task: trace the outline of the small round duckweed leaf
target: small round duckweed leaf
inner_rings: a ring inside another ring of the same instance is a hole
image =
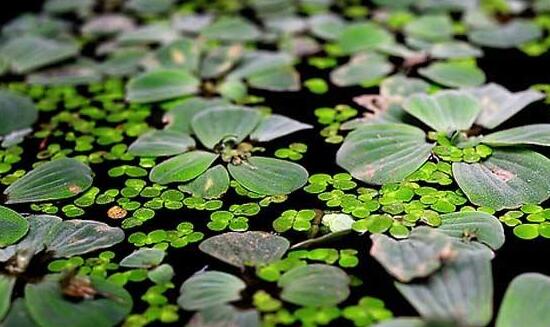
[[[11,298],[14,286],[15,286],[16,278],[8,275],[0,274],[0,321],[7,315],[10,308],[11,302]]]
[[[5,136],[13,132],[28,128],[34,124],[38,117],[38,113],[31,99],[21,95],[5,90],[0,90],[0,115],[2,118],[0,121],[0,137]]]
[[[196,151],[198,150],[185,153],[167,160],[155,166],[150,173],[150,180],[155,183],[162,184],[168,184],[174,182],[186,182],[193,179],[205,172],[218,157],[216,154],[204,151]]]
[[[225,167],[221,165],[216,165],[206,171],[197,178],[189,183],[181,186],[180,190],[190,193],[195,197],[207,199],[219,198],[222,195],[226,193],[229,187],[230,183],[229,175]]]
[[[91,287],[96,290],[97,294],[93,299],[86,299],[79,301],[73,301],[67,300],[62,291],[61,281],[62,275],[57,274],[45,276],[47,278],[36,284],[30,283],[25,286],[25,300],[26,306],[33,320],[40,322],[40,326],[48,327],[67,326],[98,327],[108,327],[116,325],[124,319],[129,313],[133,305],[132,299],[130,295],[126,290],[103,279],[95,277],[90,277]]]
[[[496,210],[517,208],[526,203],[539,203],[550,197],[550,180],[540,177],[550,175],[550,159],[536,152],[525,149],[502,149],[494,150],[492,155],[484,162],[472,164],[462,163],[453,163],[453,174],[459,186],[471,202],[477,205],[489,207]]]
[[[146,72],[133,78],[128,82],[126,90],[127,94],[126,97],[128,101],[138,103],[147,103],[161,101],[192,94],[198,91],[199,81],[187,71],[178,69],[160,69],[152,71]]]
[[[469,38],[473,43],[484,46],[495,48],[511,48],[516,47],[533,40],[540,38],[542,34],[541,28],[533,22],[517,19],[501,26],[497,26],[484,29],[474,30],[469,33]]]
[[[199,249],[204,252],[220,260],[237,267],[244,269],[247,265],[254,266],[267,264],[281,259],[288,249],[290,244],[284,237],[276,236],[269,233],[257,231],[252,231],[243,233],[230,232],[215,236],[205,240],[200,244]]]
[[[423,94],[416,94],[409,97],[403,105],[404,110],[430,127],[437,131],[449,133],[456,131],[468,130],[473,124],[481,109],[477,100],[473,97],[466,93],[458,91],[442,91],[434,95],[430,96]]]
[[[526,273],[520,275],[512,280],[505,294],[496,322],[496,327],[530,326],[533,327],[545,327],[550,319],[550,277],[536,273]]]
[[[149,268],[157,266],[161,263],[164,258],[166,253],[162,250],[151,248],[142,248],[135,251],[120,261],[120,266],[124,267],[137,268]]]
[[[8,196],[6,203],[19,203],[49,201],[73,197],[88,189],[92,184],[93,179],[91,169],[86,165],[75,159],[67,158],[62,158],[45,163],[34,169],[11,185],[3,193]]]
[[[240,293],[246,288],[246,284],[240,279],[230,274],[217,271],[206,271],[194,275],[185,281],[180,288],[180,295],[178,299],[178,303],[181,308],[188,311],[205,309],[229,303],[241,299]]]
[[[229,164],[228,169],[232,177],[240,184],[247,189],[253,192],[265,195],[278,195],[290,193],[300,188],[306,184],[308,176],[307,170],[298,164],[278,159],[263,157],[251,157],[244,163],[240,165]]]
[[[482,212],[473,211],[471,212],[459,212],[444,214],[440,216],[441,220],[441,224],[438,228],[438,230],[452,237],[465,241],[476,240],[489,246],[491,249],[496,250],[500,248],[504,243],[505,239],[504,230],[499,220],[492,215]]]
[[[281,298],[288,302],[299,305],[316,307],[319,306],[330,306],[338,304],[343,301],[349,296],[350,292],[349,286],[350,280],[347,274],[340,268],[324,264],[311,264],[309,265],[296,267],[283,274],[279,280],[278,286],[282,288]]]
[[[204,146],[211,149],[221,141],[229,138],[237,144],[241,142],[254,130],[261,120],[261,115],[259,111],[249,109],[234,107],[236,108],[228,108],[207,110],[199,113],[194,116],[191,123],[193,131]]]
[[[0,248],[2,248],[15,243],[16,242],[26,235],[29,229],[29,225],[28,221],[16,212],[10,209],[0,205]]]
[[[352,174],[357,179],[374,184],[382,184],[400,181],[418,169],[430,156],[433,145],[425,142],[425,133],[418,128],[403,124],[374,124],[359,128],[349,134],[337,154],[337,163]]]
[[[422,76],[425,77],[439,84],[449,87],[457,88],[478,86],[484,83],[486,78],[485,73],[474,64],[470,62],[458,62],[450,61],[448,62],[436,62],[425,68],[418,69],[418,73]]]
[[[154,157],[161,156],[169,156],[183,153],[189,150],[195,146],[195,142],[192,137],[187,134],[169,130],[157,130],[141,135],[133,144],[132,142],[127,152],[135,156]]]
[[[514,235],[518,237],[519,238],[526,240],[531,240],[537,238],[540,234],[539,229],[539,225],[537,224],[524,223],[519,225],[515,226],[513,230]]]
[[[299,131],[306,129],[310,129],[313,127],[311,125],[300,122],[281,115],[273,114],[263,119],[250,136],[250,139],[255,140],[259,142],[267,142],[280,137]]]
[[[487,135],[481,138],[480,142],[493,146],[527,145],[550,146],[550,124],[533,124],[509,129]]]

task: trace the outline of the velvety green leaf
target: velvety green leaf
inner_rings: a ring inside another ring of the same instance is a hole
[[[219,156],[210,152],[194,150],[177,156],[167,160],[155,166],[150,173],[150,180],[155,183],[162,184],[166,184],[174,182],[186,182],[204,173]]]
[[[371,237],[373,243],[369,253],[394,277],[402,282],[408,282],[416,278],[427,277],[442,266],[445,262],[445,256],[453,251],[453,243],[452,239],[434,229],[427,227],[419,227],[412,230],[409,238],[402,240],[396,240],[383,234],[373,234]]]
[[[490,207],[496,210],[516,208],[525,203],[539,203],[550,197],[550,180],[540,176],[550,176],[550,159],[538,153],[525,149],[498,149],[484,162],[472,164],[458,163],[453,163],[453,174],[459,186],[473,204]]]
[[[148,278],[155,283],[161,285],[168,283],[170,283],[175,274],[174,270],[171,265],[167,264],[163,264],[151,269],[148,273]]]
[[[11,68],[16,72],[21,74],[26,73],[45,66],[65,60],[78,54],[79,48],[75,43],[63,42],[52,39],[42,38],[44,37],[26,35],[14,38],[3,45],[0,49],[0,55],[6,59],[10,64]]]
[[[126,90],[127,94],[126,99],[131,102],[142,103],[155,102],[174,98],[192,94],[198,91],[199,81],[192,75],[186,71],[175,69],[160,69],[152,71],[146,72],[133,78],[128,82]]]
[[[229,187],[230,183],[229,175],[225,167],[221,165],[216,165],[206,171],[197,178],[189,183],[181,186],[180,190],[190,193],[195,197],[207,199],[217,198],[226,193]]]
[[[489,129],[493,129],[501,124],[533,102],[543,99],[544,95],[540,92],[529,89],[521,92],[512,93],[502,86],[494,83],[489,84],[476,88],[470,90],[471,93],[478,98],[482,108],[482,110],[476,121],[477,124]]]
[[[242,46],[238,44],[234,45],[226,46],[221,46],[213,49],[208,52],[204,58],[201,65],[200,70],[201,77],[206,78],[213,78],[218,77],[231,69],[241,57],[244,51]]]
[[[37,323],[33,321],[30,315],[26,306],[24,298],[18,297],[11,305],[11,307],[6,317],[2,322],[2,327],[40,327]]]
[[[222,106],[232,108],[237,106],[228,105],[225,100],[218,98],[207,99],[198,97],[193,97],[188,99],[187,99],[172,109],[163,116],[163,122],[167,123],[166,129],[168,130],[191,134],[192,133],[191,122],[194,115],[203,110],[216,108]]]
[[[455,327],[451,325],[434,323],[429,324],[423,321],[422,319],[418,318],[401,317],[395,319],[383,321],[373,326],[376,327]]]
[[[128,153],[129,153],[135,156],[153,157],[164,156],[170,156],[183,153],[191,149],[195,146],[195,142],[193,138],[187,134],[176,131],[168,130],[156,130],[142,135],[134,142],[129,146]]]
[[[250,157],[247,161],[240,165],[229,164],[228,168],[229,172],[234,179],[247,189],[253,192],[265,195],[277,195],[290,193],[302,187],[307,182],[308,174],[307,170],[298,164],[278,159],[263,157]]]
[[[486,78],[484,72],[475,65],[469,62],[455,62],[452,61],[448,62],[436,62],[425,68],[418,69],[418,73],[422,76],[442,85],[455,88],[470,87],[478,86],[484,83]]]
[[[484,46],[496,48],[509,48],[516,47],[533,40],[540,38],[542,34],[541,28],[533,22],[524,20],[517,19],[501,26],[497,26],[484,29],[474,30],[469,33],[469,39],[474,43]]]
[[[29,225],[28,221],[16,212],[10,209],[0,205],[0,248],[10,245],[16,242],[28,233]]]
[[[152,248],[140,248],[124,258],[120,261],[120,266],[124,267],[135,268],[149,268],[157,266],[161,263],[164,258],[166,254],[164,251],[158,249]]]
[[[496,327],[513,327],[518,326],[545,327],[550,319],[550,277],[536,273],[525,273],[513,279],[506,292],[500,309],[496,323]]]
[[[156,55],[160,63],[163,67],[184,69],[190,72],[194,72],[198,70],[200,58],[200,45],[201,44],[191,39],[183,38],[162,47],[158,50]]]
[[[8,187],[4,192],[7,197],[6,203],[23,203],[30,202],[49,201],[73,197],[86,190],[92,185],[93,178],[91,169],[86,165],[75,159],[66,158],[51,161],[43,164],[28,173]]]
[[[409,96],[415,94],[424,93],[428,93],[430,86],[431,85],[422,79],[418,78],[412,78],[399,74],[395,74],[383,80],[380,84],[380,95],[390,98],[393,101],[400,103]],[[356,97],[356,102],[360,103]]]
[[[255,309],[250,309],[242,311],[237,309],[233,306],[229,305],[219,305],[217,306],[211,307],[201,310],[194,315],[186,326],[187,327],[260,327],[261,325],[259,313]]]
[[[94,0],[48,0],[44,3],[43,10],[48,13],[61,15],[62,14],[68,14],[72,13],[83,16],[89,14],[94,4]]]
[[[325,14],[320,14],[311,16],[308,21],[310,30],[313,35],[321,39],[328,40],[335,40],[339,37],[346,26],[344,20],[340,16],[333,14],[329,13]]]
[[[7,135],[13,132],[31,127],[36,121],[38,117],[38,113],[31,99],[25,96],[4,90],[0,90],[0,116],[3,118],[0,121],[0,137]]]
[[[272,91],[298,91],[300,88],[300,80],[298,72],[293,67],[285,66],[262,71],[249,76],[247,80],[250,86],[258,89]]]
[[[440,216],[441,220],[441,224],[438,228],[438,230],[450,236],[467,242],[470,240],[475,240],[485,244],[494,250],[499,249],[504,243],[505,239],[504,230],[499,220],[492,215],[482,212],[471,211],[473,212],[459,212],[444,214]]]
[[[247,53],[247,56],[243,58],[243,62],[229,74],[227,76],[228,79],[246,79],[252,76],[260,75],[264,72],[269,72],[292,66],[294,59],[290,54],[274,52],[254,52],[252,53]]]
[[[175,2],[175,0],[130,0],[125,3],[125,7],[131,10],[144,15],[152,15],[165,13],[170,10],[172,6]]]
[[[201,31],[201,35],[207,38],[225,41],[251,41],[259,38],[261,34],[257,27],[243,18],[239,17],[222,17],[212,24],[208,26]]]
[[[436,94],[430,96],[423,94],[416,94],[411,96],[404,102],[403,107],[406,111],[433,129],[437,131],[450,133],[456,131],[468,130],[473,124],[481,109],[478,100],[464,92],[456,91],[441,91]]]
[[[337,154],[337,164],[347,170],[357,179],[374,184],[383,184],[400,181],[418,169],[430,157],[433,144],[426,143],[424,131],[412,126],[403,124],[372,124],[357,129],[348,135]]]
[[[360,51],[376,49],[378,47],[389,44],[393,42],[393,36],[382,27],[374,23],[368,22],[363,23],[358,23],[350,24],[343,29],[339,36],[337,43],[343,52],[347,54],[355,53]]]
[[[255,266],[268,264],[281,259],[288,249],[290,245],[289,241],[283,237],[260,231],[251,231],[243,233],[230,232],[208,238],[201,243],[199,247],[200,250],[218,259],[229,264],[243,269],[247,266]]]
[[[509,129],[487,135],[481,138],[480,142],[494,146],[524,145],[529,145],[550,146],[550,124],[533,124]]]
[[[84,35],[109,35],[131,30],[135,28],[134,20],[129,17],[122,14],[110,13],[105,14],[100,14],[92,17],[83,24],[81,30]]]
[[[350,280],[347,274],[340,268],[324,264],[308,264],[310,265],[296,267],[288,271],[282,275],[278,282],[278,286],[282,288],[281,297],[283,300],[297,305],[308,306],[331,306],[336,305],[347,299],[350,293],[349,285]]]
[[[263,118],[259,125],[255,129],[250,136],[251,139],[260,142],[267,142],[280,137],[299,131],[312,128],[312,126],[289,118],[281,115],[273,114],[267,117]]]
[[[259,111],[242,108],[222,108],[203,111],[193,116],[192,123],[192,128],[197,137],[205,147],[212,149],[220,142],[226,139],[230,139],[237,144],[241,142],[254,130],[261,120],[261,114]]]
[[[186,280],[182,285],[180,289],[180,295],[178,299],[178,304],[185,310],[200,310],[225,304],[242,299],[240,293],[246,288],[246,284],[240,279],[230,274],[217,271],[206,271],[194,275]]]
[[[40,322],[40,326],[45,327],[71,326],[88,327],[108,327],[116,325],[123,320],[126,315],[130,313],[133,303],[130,295],[126,290],[103,279],[95,277],[90,277],[93,288],[100,294],[93,299],[78,301],[71,301],[67,300],[61,291],[60,275],[48,275],[45,279],[38,283],[30,283],[25,286],[25,302],[30,314],[35,321]]]
[[[26,82],[30,84],[47,85],[88,85],[92,83],[101,81],[102,76],[96,64],[88,61],[82,61],[76,63],[44,70],[29,74],[26,79]]]
[[[157,43],[166,44],[174,41],[180,37],[177,32],[169,24],[162,23],[155,23],[147,25],[143,25],[137,28],[126,31],[120,34],[117,38],[118,43],[122,45],[134,45],[155,44]]]
[[[449,16],[445,15],[423,15],[413,20],[405,26],[405,32],[407,36],[421,39],[427,41],[432,42],[445,41],[451,39],[453,35],[453,23]]]
[[[393,70],[392,64],[388,61],[386,57],[375,53],[362,53],[352,57],[348,63],[338,68],[331,72],[330,77],[331,81],[336,85],[342,87],[356,85],[366,82],[372,82],[385,76]]]
[[[0,274],[0,321],[5,317],[8,312],[10,308],[12,292],[16,281],[16,277],[4,274]]]
[[[128,76],[137,74],[140,68],[140,65],[146,56],[147,52],[142,49],[131,48],[129,49],[123,49],[111,54],[97,66],[97,69],[107,76]]]
[[[434,44],[429,50],[431,57],[439,59],[463,59],[475,57],[483,57],[483,52],[479,49],[473,46],[468,43],[460,41],[448,41]]]
[[[470,326],[485,326],[490,322],[492,315],[492,306],[493,288],[491,266],[491,255],[490,250],[484,251],[468,251],[460,252],[447,264],[438,273],[434,274],[425,282],[406,284],[396,283],[396,287],[400,292],[415,308],[424,319],[437,321],[456,321],[459,325]]]

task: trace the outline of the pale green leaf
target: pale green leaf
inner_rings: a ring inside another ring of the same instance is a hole
[[[162,184],[166,184],[174,182],[186,182],[191,180],[205,172],[218,157],[218,155],[210,152],[194,150],[177,156],[167,160],[155,166],[150,173],[150,180],[155,183]]]

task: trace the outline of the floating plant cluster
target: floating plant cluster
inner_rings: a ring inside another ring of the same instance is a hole
[[[506,244],[505,237],[550,239],[550,158],[550,123],[520,113],[550,104],[550,85],[536,79],[519,91],[502,86],[480,60],[513,54],[526,62],[550,51],[550,0],[374,0],[367,5],[357,0],[45,0],[40,11],[22,13],[0,26],[0,326],[81,327],[140,326],[237,327],[283,326],[470,327],[547,327],[550,320],[550,277],[533,271],[513,278],[502,299],[494,299],[492,260]],[[406,318],[388,294],[373,289],[371,277],[373,260],[386,272],[385,277],[418,314]]]

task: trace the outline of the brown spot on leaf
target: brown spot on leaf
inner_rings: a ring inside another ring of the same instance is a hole
[[[75,184],[69,184],[68,189],[71,193],[76,194],[80,193],[81,191],[82,193],[82,188],[79,186]]]
[[[170,54],[172,61],[177,64],[181,64],[185,63],[186,59],[185,55],[181,51],[174,49],[173,49]]]
[[[120,219],[125,218],[127,214],[127,210],[124,209],[119,206],[112,206],[107,212],[108,217],[112,219]]]
[[[516,176],[511,172],[506,170],[498,167],[493,167],[495,168],[490,168],[491,172],[499,179],[504,182],[507,182]]]
[[[370,179],[373,177],[377,170],[377,169],[375,166],[371,165],[367,165],[364,169],[360,170],[356,173],[358,176]]]

